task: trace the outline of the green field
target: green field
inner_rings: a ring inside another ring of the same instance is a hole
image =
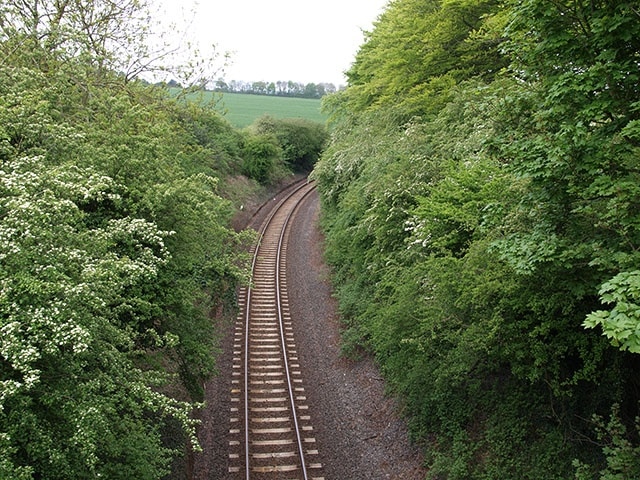
[[[220,109],[228,120],[236,127],[244,127],[250,125],[256,119],[263,115],[268,114],[277,118],[301,118],[324,123],[327,117],[320,112],[320,99],[297,98],[231,93],[224,93],[216,108]]]
[[[190,94],[189,98],[200,102],[213,104],[216,110],[220,111],[230,123],[236,127],[241,128],[248,126],[258,118],[266,114],[279,118],[302,118],[323,123],[328,119],[320,111],[321,99],[314,99],[231,93],[225,93],[203,92],[205,93]],[[171,89],[172,95],[177,95],[178,89]]]

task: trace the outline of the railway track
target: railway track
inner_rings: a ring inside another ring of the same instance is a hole
[[[254,251],[251,286],[240,291],[240,311],[235,326],[233,372],[231,395],[231,423],[229,431],[229,474],[232,479],[259,480],[283,479],[292,480],[324,480],[322,464],[318,461],[318,452],[298,358],[288,303],[286,277],[286,252],[288,240],[288,225],[295,214],[298,205],[315,187],[311,184],[302,183],[273,209],[261,228],[259,241]]]

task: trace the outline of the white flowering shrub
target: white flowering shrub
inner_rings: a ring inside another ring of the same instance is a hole
[[[158,428],[148,424],[145,416],[152,412],[175,417],[193,434],[189,405],[168,398],[152,389],[167,380],[163,374],[142,371],[135,362],[139,331],[118,321],[117,308],[136,301],[129,294],[139,285],[153,281],[170,256],[164,242],[171,234],[142,219],[124,218],[112,219],[99,228],[88,228],[83,221],[86,215],[75,202],[89,200],[98,201],[113,195],[113,183],[109,178],[74,167],[44,168],[40,157],[27,157],[7,163],[0,168],[0,372],[0,433],[3,442],[15,448],[29,448],[35,458],[47,463],[49,478],[84,478],[102,473],[107,478],[153,478],[162,473],[168,452],[160,446]],[[106,463],[102,455],[114,446],[108,444],[110,438],[124,444],[133,438],[138,440],[131,444],[147,462],[140,462],[140,475],[121,477]],[[9,466],[8,450],[2,450],[0,465]],[[156,437],[155,445],[147,441]]]

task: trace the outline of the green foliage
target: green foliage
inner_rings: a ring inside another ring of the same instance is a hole
[[[592,467],[578,460],[574,461],[577,480],[587,480],[595,478],[602,480],[624,480],[640,477],[640,447],[628,440],[627,427],[620,417],[620,408],[619,404],[613,404],[610,419],[606,424],[601,416],[595,414],[593,421],[596,426],[598,442],[602,445],[602,452],[606,458],[606,468],[596,473]],[[640,420],[636,418],[635,426],[636,432],[640,432]]]
[[[638,101],[636,64],[639,49],[637,13],[627,4],[576,2],[548,5],[543,2],[522,2],[515,6],[511,15],[509,48],[515,51],[513,68],[531,83],[533,88],[509,96],[500,117],[499,154],[523,177],[530,179],[527,195],[523,199],[507,242],[501,246],[506,259],[525,271],[535,272],[547,264],[564,270],[581,266],[585,292],[594,295],[601,283],[621,272],[636,270],[638,259],[638,213],[633,206],[639,199],[637,161],[639,151],[632,134],[638,111],[632,106]],[[531,252],[523,259],[522,251]]]
[[[628,350],[634,353],[640,353],[640,305],[640,270],[631,272],[623,272],[603,284],[599,292],[603,304],[616,304],[610,311],[599,310],[588,315],[584,323],[584,327],[593,328],[601,326],[606,337],[611,339],[613,345],[617,346],[623,350]]]
[[[193,434],[193,424],[187,414],[191,406],[156,393],[154,387],[165,381],[162,373],[142,370],[135,359],[147,349],[157,349],[172,338],[167,334],[155,344],[144,341],[146,327],[118,322],[120,309],[125,308],[134,316],[141,315],[131,294],[156,277],[170,255],[163,242],[171,234],[142,219],[114,218],[99,228],[85,228],[82,220],[87,214],[78,206],[79,201],[109,199],[113,185],[109,178],[72,167],[45,169],[37,156],[6,163],[2,172],[2,246],[0,252],[2,259],[0,313],[2,320],[2,391],[0,421],[5,438],[12,443],[14,465],[29,466],[36,475],[46,472],[47,478],[84,478],[88,475],[107,475],[112,462],[121,463],[119,456],[109,457],[115,445],[133,445],[127,454],[136,463],[126,467],[138,478],[157,478],[165,472],[168,453],[159,441],[158,425],[149,424],[149,414],[180,418],[185,429]]]
[[[490,80],[505,64],[499,50],[500,38],[496,31],[485,27],[494,22],[494,17],[499,11],[499,2],[480,0],[451,1],[431,0],[391,2],[362,46],[351,69],[347,73],[349,88],[342,95],[347,101],[348,107],[356,111],[371,107],[382,108],[393,105],[408,118],[412,115],[423,115],[435,112],[446,103],[449,89],[457,83],[470,77],[480,76]]]
[[[282,158],[286,166],[294,170],[309,171],[316,162],[323,150],[327,139],[327,130],[323,124],[303,119],[277,119],[268,115],[259,118],[251,125],[250,130],[260,135],[271,135],[276,139],[282,151]]]
[[[243,155],[244,159],[243,170],[248,177],[252,178],[261,183],[265,183],[269,180],[273,173],[277,163],[281,161],[282,153],[280,146],[276,138],[270,135],[262,134],[248,136],[245,142]]]
[[[25,34],[12,4],[0,12],[0,175],[0,420],[0,477],[23,479],[125,478],[158,479],[169,473],[172,460],[197,445],[193,412],[202,396],[202,382],[214,372],[217,335],[210,316],[233,307],[235,286],[245,280],[247,234],[236,234],[229,227],[232,206],[218,194],[218,176],[239,173],[244,137],[212,111],[171,101],[164,92],[110,71],[110,53],[79,49],[71,53],[72,38],[54,46],[47,42],[55,32],[44,29],[39,39]],[[65,35],[72,35],[73,25],[65,23]],[[112,25],[105,19],[96,29]],[[43,8],[63,7],[44,3]]]
[[[637,415],[637,361],[633,354],[613,349],[605,337],[583,327],[601,327],[619,349],[637,352],[638,302],[638,139],[638,12],[626,3],[536,0],[506,3],[399,0],[391,3],[361,49],[349,74],[349,88],[324,100],[331,119],[332,139],[313,172],[321,194],[328,260],[332,265],[344,325],[347,352],[369,350],[379,363],[392,391],[403,401],[413,435],[425,444],[430,478],[469,479],[548,479],[583,478],[634,478],[637,442],[628,419]],[[596,447],[604,438],[588,419],[606,414],[614,404],[623,404],[625,415],[609,426],[607,448]]]
[[[217,66],[215,50],[198,48],[197,42],[185,41],[190,38],[184,27],[173,22],[171,26],[165,25],[156,13],[157,7],[153,2],[146,0],[117,0],[86,2],[73,2],[53,0],[5,0],[0,11],[0,40],[7,48],[3,49],[3,60],[11,64],[18,63],[49,70],[69,61],[80,63],[75,66],[90,67],[95,74],[106,75],[105,82],[111,72],[118,72],[128,80],[147,72],[166,73],[178,79],[185,85],[206,82],[214,73],[209,70]],[[184,34],[182,45],[169,44],[165,34],[167,27]],[[73,76],[72,84],[82,79],[78,76]]]
[[[225,175],[237,173],[241,164],[243,138],[242,134],[231,126],[224,118],[211,109],[199,107],[193,104],[189,104],[183,107],[172,109],[171,114],[183,132],[185,139],[190,139],[181,154],[180,163],[187,174],[208,173],[215,172],[219,175]]]

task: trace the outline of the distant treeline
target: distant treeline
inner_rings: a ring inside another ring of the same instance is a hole
[[[278,81],[274,82],[258,81],[253,82],[232,80],[228,82],[221,80],[217,80],[211,90],[218,92],[231,93],[239,93],[261,95],[306,98],[321,98],[327,94],[334,93],[338,90],[333,83],[307,83],[307,84],[291,81]],[[167,84],[171,87],[180,87],[181,85],[173,80]]]

